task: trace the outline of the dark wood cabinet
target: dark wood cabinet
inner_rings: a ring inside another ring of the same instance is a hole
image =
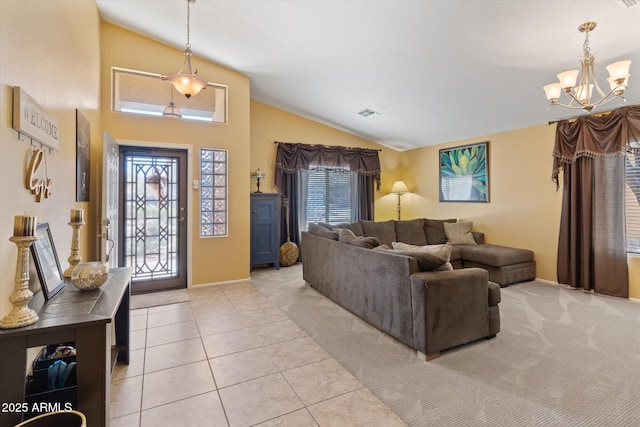
[[[251,263],[250,268],[252,269],[257,265],[273,265],[279,269],[280,227],[281,199],[281,195],[277,193],[251,193]]]

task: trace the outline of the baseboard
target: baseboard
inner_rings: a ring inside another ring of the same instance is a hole
[[[545,283],[555,285],[562,286],[564,286],[558,283],[558,282],[545,279],[537,278],[537,277],[533,280],[538,281]]]
[[[238,279],[226,281],[215,282],[193,285],[188,288],[192,289],[207,287],[218,286],[232,284],[244,282],[250,282],[251,278],[249,277],[245,279]]]

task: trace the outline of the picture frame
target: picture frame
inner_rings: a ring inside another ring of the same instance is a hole
[[[489,203],[489,141],[482,142],[439,150],[439,202],[462,202]]]
[[[31,246],[31,251],[38,277],[45,300],[49,300],[65,286],[63,274],[55,247],[50,228],[48,223],[37,223],[36,235],[38,238]]]
[[[82,115],[76,108],[76,202],[85,202],[90,201],[90,127],[90,123],[87,118]]]

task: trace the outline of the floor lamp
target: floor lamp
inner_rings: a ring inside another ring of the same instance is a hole
[[[398,216],[398,220],[402,219],[401,218],[401,195],[409,192],[407,187],[405,183],[403,181],[399,180],[400,181],[395,181],[392,187],[391,192],[391,193],[396,194],[397,194],[398,200],[397,208]]]

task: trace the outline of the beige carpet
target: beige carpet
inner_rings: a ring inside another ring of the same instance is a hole
[[[253,270],[252,277],[254,285],[285,312],[294,322],[411,426],[640,426],[640,303],[597,295],[537,281],[513,285],[502,289],[501,315],[502,329],[495,339],[482,341],[445,352],[431,363],[419,360],[414,351],[344,310],[304,283],[299,265],[290,268]]]
[[[175,290],[157,292],[134,295],[131,296],[131,310],[135,309],[146,308],[156,306],[190,301],[190,296],[187,289],[181,289]]]

